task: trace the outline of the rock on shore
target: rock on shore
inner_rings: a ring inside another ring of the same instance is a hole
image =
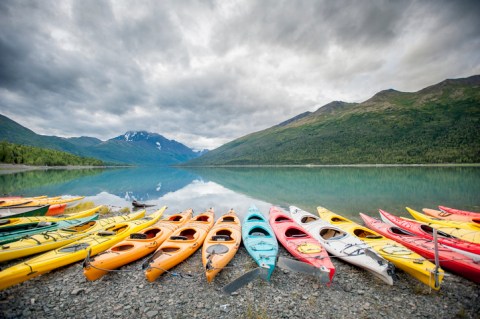
[[[434,291],[397,269],[398,279],[393,286],[388,286],[364,271],[339,260],[333,261],[337,269],[333,284],[328,288],[313,277],[276,268],[270,283],[257,279],[231,295],[224,294],[220,289],[227,283],[256,266],[242,246],[230,265],[220,273],[210,285],[206,282],[202,269],[200,250],[171,271],[194,276],[189,278],[165,274],[152,283],[147,281],[141,268],[142,260],[123,267],[121,272],[113,272],[94,282],[85,280],[80,262],[61,268],[0,292],[0,317],[5,318],[212,318],[423,318],[480,318],[479,285],[452,274],[446,275],[441,291]],[[281,247],[280,256],[289,257],[288,253]]]

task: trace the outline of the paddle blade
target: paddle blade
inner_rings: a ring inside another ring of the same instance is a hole
[[[244,286],[258,277],[263,276],[261,277],[265,276],[265,273],[268,273],[268,269],[258,267],[244,274],[222,288],[223,292],[230,294],[234,292]]]
[[[378,262],[379,265],[383,265],[388,262],[383,258],[377,254],[377,253],[370,249],[364,249],[365,255],[373,259]]]
[[[313,266],[303,262],[282,257],[278,258],[277,266],[284,269],[315,276],[320,278],[321,283],[330,283],[330,273],[327,268],[321,269]]]

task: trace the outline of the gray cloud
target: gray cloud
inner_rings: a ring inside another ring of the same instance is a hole
[[[412,92],[447,78],[462,77],[480,73],[480,2],[476,1],[276,1],[173,1],[143,1],[133,4],[128,1],[0,1],[0,112],[40,134],[67,136],[86,135],[106,139],[119,135],[128,130],[150,130],[197,148],[213,148],[240,136],[269,127],[305,111],[311,111],[333,100],[363,101],[382,89],[391,88]]]

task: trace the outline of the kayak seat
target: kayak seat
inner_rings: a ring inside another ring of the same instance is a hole
[[[133,239],[147,239],[148,236],[146,234],[140,233],[132,233],[131,235],[130,233],[130,238]]]
[[[291,219],[284,216],[280,216],[276,218],[275,221],[276,222],[290,222],[291,220]]]
[[[308,235],[306,233],[299,229],[295,227],[290,227],[292,228],[288,228],[285,232],[285,236],[287,237],[296,238],[308,237]]]
[[[266,236],[265,233],[261,232],[254,232],[249,235],[253,236]]]
[[[188,237],[186,236],[171,236],[170,239],[173,240],[188,240]]]
[[[235,222],[235,221],[234,217],[230,216],[225,216],[227,217],[223,217],[222,222]]]
[[[249,231],[248,235],[253,236],[270,236],[270,235],[267,231],[260,227],[255,227]]]
[[[216,236],[212,236],[212,240],[215,241],[227,241],[233,239],[230,236],[226,235],[214,235]]]
[[[100,231],[96,234],[99,236],[111,236],[116,234],[116,232],[112,231]]]

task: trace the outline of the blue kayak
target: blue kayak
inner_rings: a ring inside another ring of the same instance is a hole
[[[268,222],[260,211],[253,205],[249,209],[247,215],[243,221],[242,228],[242,238],[244,245],[248,252],[260,267],[268,269],[268,274],[266,279],[269,280],[274,270],[278,253],[278,244],[273,231]]]

